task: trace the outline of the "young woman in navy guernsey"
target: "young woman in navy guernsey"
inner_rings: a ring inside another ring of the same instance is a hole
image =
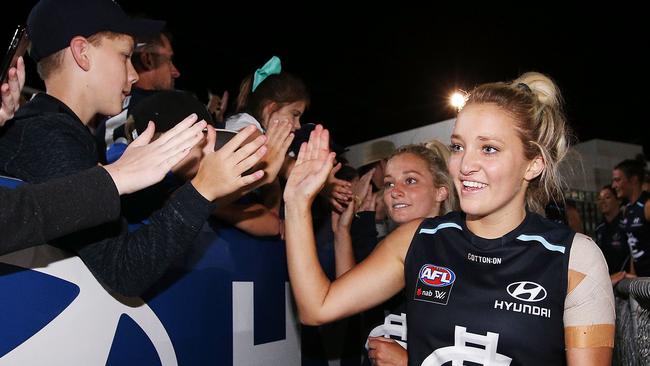
[[[458,209],[456,195],[447,165],[450,153],[449,146],[437,140],[432,140],[424,144],[414,144],[401,146],[389,156],[385,165],[383,181],[383,201],[388,215],[395,225],[399,225],[418,219],[438,216]],[[406,365],[408,357],[406,352],[407,344],[405,307],[406,303],[404,296],[401,292],[362,317],[362,336],[368,336],[365,345],[367,352],[363,354],[361,365],[369,365],[372,359],[374,364],[399,365]],[[337,278],[353,268],[357,261],[366,257],[355,253],[351,231],[353,212],[368,210],[374,215],[372,204],[360,208],[352,201],[341,215],[333,215],[335,256]],[[374,173],[372,169],[360,179],[360,185],[367,187],[364,202],[375,202],[375,196],[371,193],[370,180]],[[378,243],[358,235],[362,240],[355,245],[374,248]]]
[[[458,115],[451,138],[450,173],[459,196],[461,210],[440,217],[417,220],[401,225],[381,242],[369,257],[333,282],[329,281],[319,266],[311,226],[310,206],[332,168],[334,156],[328,149],[329,132],[318,127],[301,150],[284,192],[287,254],[290,278],[301,321],[306,324],[321,324],[345,317],[375,306],[405,288],[407,308],[408,364],[412,366],[460,365],[466,362],[484,365],[610,365],[614,339],[614,302],[607,267],[601,252],[588,237],[545,219],[538,214],[551,199],[562,200],[562,186],[557,167],[568,150],[568,133],[558,88],[550,78],[540,73],[525,73],[514,81],[483,84],[473,90]]]

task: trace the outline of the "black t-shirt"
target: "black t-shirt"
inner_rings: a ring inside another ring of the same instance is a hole
[[[515,229],[501,238],[488,240],[473,235],[465,225],[465,216],[460,213],[451,213],[442,217],[424,220],[414,236],[405,261],[409,366],[441,365],[453,360],[495,365],[565,365],[565,349],[563,316],[567,287],[569,252],[575,233],[566,227],[529,212],[524,221]]]

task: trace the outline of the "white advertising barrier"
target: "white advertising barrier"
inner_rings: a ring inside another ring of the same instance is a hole
[[[78,257],[49,245],[43,245],[0,256],[0,365],[279,365],[300,365],[301,358],[297,325],[288,284],[284,243],[276,238],[255,238],[235,229],[214,224],[206,225],[187,255],[179,260],[152,290],[141,298],[125,298],[110,293],[102,287]],[[0,178],[0,185],[12,186],[15,182]]]

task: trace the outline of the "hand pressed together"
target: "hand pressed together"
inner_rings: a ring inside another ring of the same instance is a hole
[[[191,182],[200,194],[211,201],[227,196],[255,182],[264,176],[264,171],[260,169],[244,176],[244,173],[257,164],[267,151],[265,144],[266,136],[260,135],[254,140],[242,146],[248,137],[257,129],[253,126],[248,126],[242,130],[219,150],[212,151],[216,135],[215,129],[208,125],[208,133],[205,154],[200,163],[198,172]]]
[[[128,146],[123,155],[115,163],[103,167],[111,176],[120,194],[128,194],[149,186],[162,180],[172,167],[183,159],[189,153],[190,149],[203,139],[202,131],[207,125],[205,121],[197,121],[197,116],[193,113],[154,141],[150,142],[155,132],[154,122],[150,122],[146,130]]]

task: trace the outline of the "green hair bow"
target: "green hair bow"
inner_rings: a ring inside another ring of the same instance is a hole
[[[273,56],[265,65],[255,71],[253,80],[252,91],[254,92],[259,85],[269,76],[275,74],[279,74],[281,71],[281,61],[277,56]]]

